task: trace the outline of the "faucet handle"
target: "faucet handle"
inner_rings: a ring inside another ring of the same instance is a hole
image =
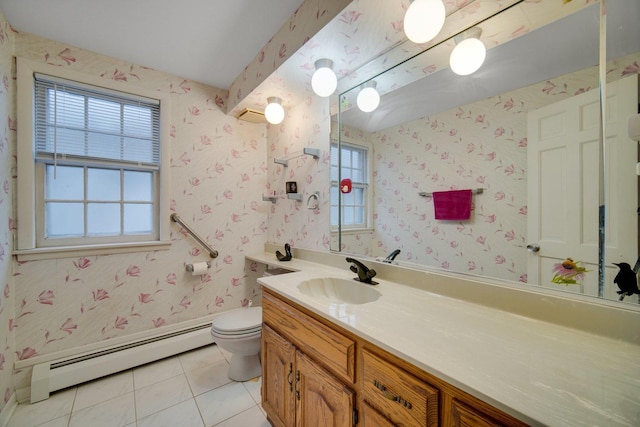
[[[352,272],[357,274],[358,273],[358,269],[355,265],[351,264],[353,265],[350,265],[350,269]]]

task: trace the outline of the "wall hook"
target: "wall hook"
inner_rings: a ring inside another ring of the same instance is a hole
[[[313,193],[307,198],[307,208],[312,210],[318,208],[319,206],[319,198],[320,194],[319,191],[317,191]],[[316,200],[314,202],[313,198],[314,199]]]

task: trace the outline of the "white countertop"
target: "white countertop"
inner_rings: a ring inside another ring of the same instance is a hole
[[[300,292],[297,287],[304,280],[321,277],[354,278],[346,263],[343,269],[297,259],[280,263],[273,254],[263,253],[246,257],[251,260],[296,271],[289,274],[260,278],[259,283],[405,360],[500,409],[532,425],[568,426],[640,426],[640,346],[553,324],[376,278],[379,283],[375,288],[383,295],[376,301],[358,305],[342,304],[310,297]]]

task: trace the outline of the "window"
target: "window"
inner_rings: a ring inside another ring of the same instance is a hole
[[[368,228],[370,223],[369,216],[369,169],[368,148],[341,142],[340,147],[340,159],[338,155],[338,146],[335,142],[331,144],[331,218],[331,226],[337,228],[340,220],[338,213],[338,201],[341,195],[341,214],[342,230]],[[352,179],[352,192],[343,194],[340,193],[338,180],[346,178]],[[338,164],[340,160],[341,171],[340,179],[338,173]]]
[[[160,218],[165,206],[166,196],[162,196],[162,139],[161,101],[136,94],[115,90],[49,74],[21,65],[19,60],[18,78],[19,122],[24,120],[26,98],[21,90],[32,94],[28,129],[24,126],[18,130],[19,141],[18,162],[20,172],[18,177],[19,193],[18,207],[22,222],[22,213],[28,209],[28,199],[21,194],[30,180],[33,189],[30,193],[33,201],[29,216],[33,218],[31,233],[19,227],[19,250],[76,246],[127,244],[134,242],[159,242],[164,233]],[[29,135],[28,147],[19,147],[25,143],[21,130]],[[32,172],[23,174],[23,169]]]

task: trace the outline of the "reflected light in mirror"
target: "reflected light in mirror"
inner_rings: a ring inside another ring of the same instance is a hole
[[[480,28],[475,27],[460,35],[460,40],[456,36],[456,45],[450,56],[450,67],[452,71],[459,75],[465,76],[473,73],[481,67],[486,57],[486,47],[479,39],[481,32]]]
[[[269,97],[267,100],[268,103],[264,111],[265,117],[268,122],[275,125],[279,124],[283,121],[285,114],[284,110],[281,104],[281,99],[277,97]]]
[[[408,39],[415,43],[425,43],[433,39],[439,33],[443,26],[445,19],[445,6],[441,0],[416,0],[411,3],[406,12],[404,18],[404,30]]]
[[[364,112],[371,112],[375,110],[378,106],[380,102],[380,96],[376,89],[376,81],[371,81],[362,85],[362,88],[358,94],[356,102],[359,109]]]
[[[330,59],[320,59],[315,62],[316,71],[313,74],[311,82],[313,91],[320,97],[327,97],[334,93],[337,87],[337,77],[332,69],[333,63]]]

